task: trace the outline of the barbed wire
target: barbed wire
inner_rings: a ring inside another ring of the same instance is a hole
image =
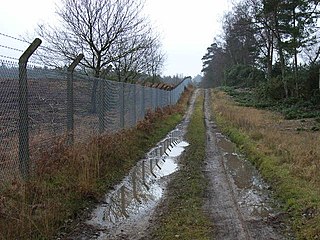
[[[34,61],[30,61],[29,59],[28,64],[29,67],[38,66],[46,66],[46,64],[42,62]],[[0,54],[0,62],[4,62],[3,61],[1,58],[6,59],[17,61],[19,61],[19,59],[17,58],[4,55],[2,55]]]
[[[41,63],[37,61],[32,61],[38,65],[53,65],[48,62],[56,62],[56,58],[52,55],[60,53],[59,52],[59,51],[55,49],[45,45],[40,45],[39,48],[40,52],[38,51],[37,51],[30,57],[40,59]],[[25,43],[31,44],[31,42],[29,42],[23,39],[1,32],[0,31],[0,36],[1,36]],[[4,48],[6,49],[15,51],[20,52],[24,52],[24,50],[2,44],[0,44],[0,48]],[[3,58],[15,60],[20,60],[17,58],[11,57],[3,55],[0,55]],[[30,63],[32,62],[30,61],[29,61]],[[55,63],[54,66],[56,65]]]
[[[11,50],[12,50],[20,52],[24,52],[24,50],[19,49],[7,46],[3,45],[0,44],[0,47],[5,48]]]
[[[0,58],[3,58],[12,60],[19,61],[19,59],[17,58],[7,56],[3,55],[0,54]]]
[[[9,38],[22,42],[26,43],[31,44],[31,43],[25,40],[17,38],[18,37],[14,37],[4,33],[0,32],[0,35],[5,37]]]

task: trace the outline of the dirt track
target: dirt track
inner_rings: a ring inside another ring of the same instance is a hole
[[[294,239],[288,232],[290,232],[287,227],[283,222],[283,218],[285,214],[275,210],[276,202],[271,198],[268,185],[264,183],[259,174],[252,165],[241,156],[235,153],[235,147],[224,135],[219,132],[215,123],[212,119],[210,96],[210,90],[196,90],[191,102],[192,103],[181,126],[182,130],[186,128],[193,110],[193,106],[195,98],[198,94],[205,94],[205,101],[204,106],[207,144],[206,145],[206,154],[205,165],[203,168],[205,175],[209,180],[209,184],[204,201],[204,209],[208,214],[213,222],[214,228],[212,239],[224,240],[261,239]],[[129,217],[110,229],[100,229],[93,227],[88,228],[87,224],[83,223],[75,232],[64,239],[137,239],[149,240],[151,232],[158,223],[158,217],[166,213],[166,209],[164,206],[166,202],[165,196],[174,197],[175,192],[166,192],[163,198],[156,202],[153,207]],[[172,174],[164,178],[160,179],[161,187],[165,189],[168,181],[172,178]]]
[[[256,170],[244,159],[235,153],[233,144],[219,132],[215,123],[211,118],[209,90],[205,90],[205,101],[204,105],[207,142],[206,151],[205,171],[206,175],[209,179],[209,188],[207,192],[205,208],[209,214],[215,226],[215,234],[214,239],[222,239],[226,240],[230,239],[269,239],[292,239],[287,235],[285,236],[281,233],[287,230],[280,218],[284,215],[273,209],[274,202],[269,195],[268,187],[263,181]]]

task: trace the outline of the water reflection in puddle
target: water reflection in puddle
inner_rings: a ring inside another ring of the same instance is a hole
[[[237,192],[241,200],[239,204],[244,213],[248,214],[252,217],[263,218],[268,216],[273,215],[274,211],[272,207],[274,203],[273,202],[269,195],[268,186],[262,179],[257,171],[252,164],[245,159],[240,155],[235,152],[235,145],[230,141],[226,137],[220,133],[216,133],[218,147],[220,148],[223,154],[226,168],[230,175],[237,188]]]
[[[131,171],[129,175],[116,188],[116,190],[106,196],[104,202],[99,205],[94,211],[91,218],[87,223],[99,228],[101,230],[106,230],[127,219],[138,215],[155,207],[155,206],[163,194],[164,182],[164,178],[178,170],[177,158],[189,144],[186,142],[182,141],[182,133],[179,129],[173,131],[162,141],[146,155],[146,159],[141,160]]]

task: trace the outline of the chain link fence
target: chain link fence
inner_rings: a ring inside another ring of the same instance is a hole
[[[153,111],[157,108],[173,105],[178,101],[186,86],[190,83],[190,78],[186,79],[174,88],[167,90],[139,85],[93,78],[74,72],[63,71],[27,66],[27,119],[22,121],[20,105],[24,103],[21,97],[21,74],[17,63],[0,60],[0,181],[12,177],[19,177],[23,171],[23,160],[32,162],[41,154],[44,149],[48,149],[61,138],[70,137],[70,143],[83,142],[94,136],[115,132],[125,128],[134,127],[139,121],[143,120],[148,110]],[[28,141],[21,141],[21,129],[28,129]],[[99,82],[95,93],[96,97],[94,103],[92,97],[94,81]],[[70,76],[72,80],[71,84],[72,88],[68,88],[68,80],[70,84]],[[96,107],[94,112],[92,107],[93,103]],[[26,153],[20,149],[28,149]],[[24,159],[26,154],[31,155]]]

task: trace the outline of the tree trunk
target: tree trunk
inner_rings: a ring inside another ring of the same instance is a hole
[[[272,31],[268,31],[268,44],[267,67],[267,76],[268,80],[270,80],[272,75],[273,58],[273,35]]]
[[[297,54],[298,56],[297,45],[297,38],[295,34],[294,32],[293,36],[294,35],[293,39],[294,43],[294,73],[295,89],[295,93],[297,98],[299,95],[298,78],[297,74],[298,70],[298,59]],[[293,10],[293,27],[295,30],[296,26],[296,16],[295,7]]]
[[[294,75],[295,85],[296,97],[300,96],[299,95],[299,91],[298,78],[298,61],[297,54],[297,50],[295,47],[294,60]]]
[[[285,62],[284,58],[283,51],[282,47],[279,46],[280,65],[281,69],[281,76],[283,84],[285,95],[286,98],[290,97],[289,96],[288,87],[287,79],[286,81],[285,74]]]

